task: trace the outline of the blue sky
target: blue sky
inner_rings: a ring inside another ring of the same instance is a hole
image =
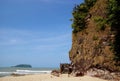
[[[1,67],[17,65],[18,64],[30,64],[34,67],[58,67],[60,63],[69,62],[69,50],[71,49],[72,35],[71,23],[70,18],[72,18],[72,13],[73,7],[77,4],[81,3],[84,0],[0,0],[0,65]]]

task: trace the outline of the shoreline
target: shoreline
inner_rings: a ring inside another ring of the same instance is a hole
[[[92,81],[107,81],[109,80],[98,79],[100,78],[93,77],[86,75],[81,77],[77,77],[69,76],[68,78],[68,74],[62,74],[58,77],[54,76],[50,74],[33,74],[31,75],[17,76],[11,76],[13,75],[10,76],[0,77],[0,81],[89,81],[87,80]]]
[[[22,75],[36,74],[45,74],[49,73],[50,74],[53,69],[57,69],[55,68],[48,68],[50,67],[46,68],[41,68],[43,67],[37,68],[22,68],[18,67],[20,68],[16,67],[0,67],[0,77],[2,77],[14,75],[19,75],[17,76]]]

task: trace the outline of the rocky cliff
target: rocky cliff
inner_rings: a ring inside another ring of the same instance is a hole
[[[120,51],[119,53],[120,47],[120,43],[118,42],[120,39],[120,35],[119,33],[120,27],[119,27],[120,25],[117,28],[114,24],[114,28],[113,29],[113,25],[109,25],[108,22],[108,7],[110,4],[108,3],[112,0],[93,0],[95,3],[90,6],[86,12],[88,14],[85,14],[83,20],[84,18],[84,28],[81,29],[77,28],[77,25],[82,25],[80,24],[74,25],[73,27],[73,31],[74,31],[76,27],[76,30],[79,30],[72,33],[72,45],[71,49],[69,53],[69,57],[71,61],[72,65],[74,65],[75,66],[74,71],[83,71],[85,72],[92,68],[95,68],[104,69],[111,72],[120,71]],[[76,13],[81,15],[80,9],[81,7],[81,5],[79,5],[74,9],[78,9],[73,11],[73,14]],[[75,17],[74,15],[72,21],[73,19],[73,24],[75,24],[74,22],[78,22],[79,20],[80,19],[76,20],[75,21]],[[87,1],[91,1],[89,0],[84,0]],[[118,0],[114,0],[112,1],[116,1]],[[85,4],[87,3],[83,3],[81,4]],[[118,20],[120,19],[119,17]],[[120,24],[119,22],[117,23]],[[117,61],[116,59],[117,56]],[[78,8],[79,6],[79,9]]]

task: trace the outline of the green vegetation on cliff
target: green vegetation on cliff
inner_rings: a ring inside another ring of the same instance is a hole
[[[108,11],[108,23],[110,26],[112,31],[115,31],[116,37],[115,35],[115,40],[113,44],[113,47],[115,55],[115,59],[118,63],[119,64],[116,64],[120,66],[120,61],[119,63],[120,59],[120,0],[109,0]]]
[[[73,23],[72,24],[73,32],[72,47],[69,53],[69,56],[72,63],[76,65],[76,67],[80,69],[81,68],[84,70],[86,70],[90,68],[91,67],[99,67],[104,68],[111,71],[120,71],[120,32],[120,0],[84,0],[84,3],[81,4],[74,7],[72,15],[73,15],[73,20],[72,18]]]
[[[89,13],[88,13],[90,8],[95,4],[96,0],[85,0],[84,3],[81,4],[74,7],[72,15],[73,15],[73,20],[72,18],[73,24],[72,23],[73,33],[76,33],[83,30],[84,28],[85,30],[85,27],[86,23],[85,18]]]

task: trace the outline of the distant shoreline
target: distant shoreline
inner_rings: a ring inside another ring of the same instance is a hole
[[[16,67],[27,68],[31,68],[33,67],[29,64],[18,64],[20,65],[10,66],[12,67]]]

